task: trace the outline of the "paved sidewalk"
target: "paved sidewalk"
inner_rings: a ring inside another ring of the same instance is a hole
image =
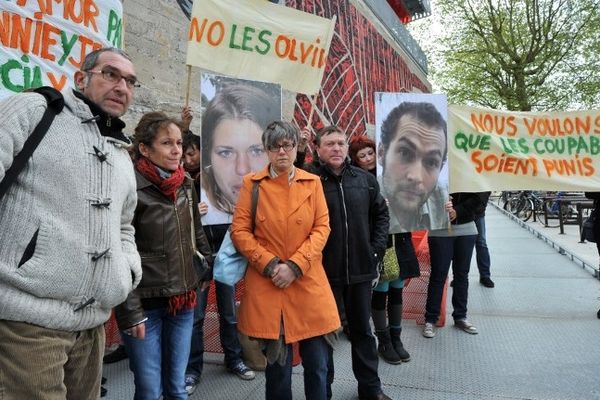
[[[492,277],[497,286],[491,290],[479,285],[476,265],[471,267],[469,297],[469,318],[479,328],[480,335],[468,335],[452,326],[450,298],[448,303],[446,327],[439,329],[435,338],[427,339],[421,336],[421,327],[410,321],[404,323],[403,340],[412,357],[410,362],[395,366],[380,362],[379,369],[385,392],[394,399],[429,400],[471,400],[480,399],[559,400],[600,399],[600,347],[598,343],[600,321],[595,316],[600,304],[600,282],[593,277],[592,266],[597,267],[598,261],[595,244],[578,244],[578,234],[568,225],[565,235],[558,235],[558,228],[543,228],[538,222],[521,225],[491,205],[486,216],[488,242],[492,258]],[[264,400],[264,375],[258,372],[255,381],[242,381],[225,371],[221,355],[209,355],[201,383],[191,399],[232,400],[239,399]],[[356,400],[356,386],[351,369],[349,341],[341,340],[335,353],[336,379],[333,389],[335,399]],[[133,399],[133,380],[126,361],[106,366],[105,374],[108,378],[108,399]],[[302,368],[296,367],[293,379],[294,399],[303,399]],[[583,269],[578,259],[583,260],[589,267]]]

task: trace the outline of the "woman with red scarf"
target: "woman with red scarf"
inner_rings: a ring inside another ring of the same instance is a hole
[[[182,135],[178,122],[161,112],[151,112],[143,116],[135,129],[134,144],[134,155],[138,200],[133,222],[137,247],[141,257],[143,274],[141,283],[115,311],[135,381],[135,399],[156,400],[162,397],[170,399],[188,399],[185,389],[185,371],[189,355],[193,320],[193,311],[196,304],[196,289],[199,284],[207,286],[208,282],[200,282],[193,267],[193,254],[192,237],[195,237],[197,249],[208,258],[212,252],[203,231],[197,206],[198,200],[192,179],[186,175],[181,165],[182,149]]]

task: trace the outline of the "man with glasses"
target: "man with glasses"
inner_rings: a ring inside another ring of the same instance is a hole
[[[331,232],[323,252],[323,264],[339,310],[344,308],[349,330],[351,343],[353,372],[358,382],[358,394],[360,400],[384,400],[390,398],[383,393],[378,373],[378,357],[375,338],[372,333],[370,322],[372,281],[378,277],[377,267],[385,252],[389,225],[389,216],[387,206],[381,194],[375,177],[365,170],[350,165],[347,159],[348,147],[347,138],[341,129],[335,126],[329,126],[318,131],[316,137],[316,149],[319,159],[309,170],[321,177],[329,212]],[[333,381],[333,354],[329,354],[328,394],[331,398],[331,390],[330,386]]]
[[[119,118],[128,110],[137,82],[134,67],[129,57],[119,49],[105,48],[89,53],[74,78],[76,89],[63,91],[65,107],[56,117],[25,167],[0,202],[0,359],[0,391],[2,399],[90,399],[99,398],[102,360],[105,342],[103,324],[109,317],[112,307],[122,303],[141,279],[141,262],[137,252],[131,223],[136,205],[136,183],[131,161],[127,152],[130,141],[122,132],[124,124]],[[42,117],[48,103],[38,93],[22,93],[0,102],[0,179],[5,178],[5,173]]]

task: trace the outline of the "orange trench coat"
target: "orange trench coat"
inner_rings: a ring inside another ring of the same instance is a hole
[[[288,183],[288,175],[270,178],[267,166],[264,170],[244,177],[243,186],[234,212],[231,235],[234,246],[249,260],[245,278],[245,291],[240,303],[238,327],[241,332],[251,337],[270,339],[279,339],[283,319],[286,344],[328,333],[339,328],[340,322],[335,301],[322,264],[322,252],[330,232],[328,211],[320,178],[300,169],[296,169],[292,184]],[[304,274],[283,290],[275,286],[269,277],[263,275],[264,269],[274,257],[295,262]],[[251,210],[252,181],[260,181],[254,234],[252,231]]]

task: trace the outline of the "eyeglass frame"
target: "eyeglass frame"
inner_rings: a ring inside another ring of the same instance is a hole
[[[279,153],[282,148],[286,153],[288,153],[294,149],[297,145],[297,143],[285,143],[287,144],[277,145],[272,145],[268,146],[267,150],[272,153]],[[286,150],[286,147],[290,147],[288,148]]]
[[[121,74],[120,71],[111,68],[107,70],[105,66],[105,69],[99,71],[89,70],[83,72],[87,73],[96,74],[100,74],[104,80],[111,83],[118,84],[121,80],[125,81],[127,87],[131,90],[135,88],[139,88],[141,85],[137,78],[138,77],[127,77]],[[109,78],[105,75],[110,74],[115,75],[115,78]]]

